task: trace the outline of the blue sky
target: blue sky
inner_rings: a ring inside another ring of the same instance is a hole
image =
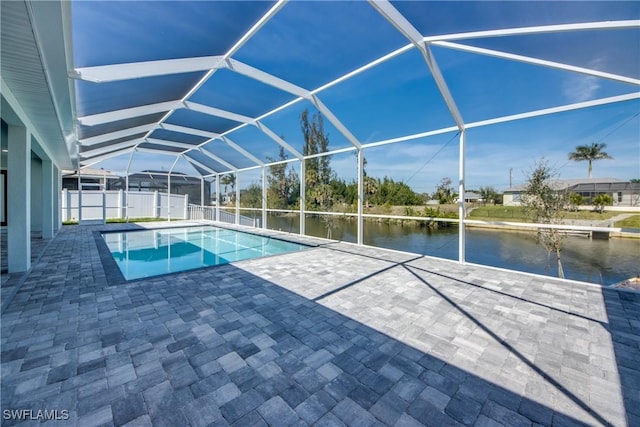
[[[467,130],[467,187],[493,186],[503,191],[510,183],[519,184],[536,160],[544,157],[565,179],[587,176],[587,164],[567,161],[568,153],[580,144],[607,143],[607,152],[615,159],[594,162],[594,177],[640,178],[640,104],[637,100]],[[74,2],[73,10],[75,65],[80,66],[223,54],[271,4],[260,2]],[[366,2],[305,2],[291,1],[232,57],[311,91],[409,43]],[[433,46],[432,51],[465,123],[567,104],[638,92],[638,86],[590,76]],[[452,126],[454,122],[421,55],[414,48],[370,70],[319,93],[319,98],[363,144]],[[428,35],[523,26],[640,18],[640,2],[400,2],[394,4],[422,34]],[[462,40],[458,43],[546,59],[640,79],[640,29],[626,29]],[[458,178],[458,138],[455,132],[366,150],[368,175],[406,181],[418,192],[432,192],[443,177]],[[81,81],[77,85],[81,115],[175,98],[202,75],[196,74],[98,85]],[[258,116],[294,98],[289,94],[227,70],[217,71],[191,100],[251,116]],[[264,123],[301,151],[302,141],[298,120],[301,110],[314,107],[305,100],[265,119]],[[232,140],[262,158],[277,157],[278,146],[255,129],[248,126],[228,135]],[[184,110],[167,121],[219,132],[233,127],[234,123],[204,119]],[[169,156],[135,154],[132,169],[169,169],[174,159]],[[356,177],[354,154],[335,155],[332,167],[347,181]],[[251,164],[220,142],[210,148],[227,161],[242,167]],[[325,119],[331,149],[350,146],[346,138]],[[115,170],[125,169],[128,154],[95,166]],[[242,173],[240,183],[258,182],[259,173]],[[162,137],[182,142],[187,137],[165,133]],[[193,170],[181,160],[175,170],[188,172]]]

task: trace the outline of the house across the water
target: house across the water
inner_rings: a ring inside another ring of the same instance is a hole
[[[593,198],[601,194],[606,194],[612,197],[613,201],[613,206],[624,207],[636,207],[640,206],[640,183],[636,182],[625,181],[613,178],[587,178],[583,179],[568,179],[555,181],[554,184],[558,191],[565,191],[583,196],[583,205],[591,205]],[[525,186],[521,185],[512,187],[504,191],[503,202],[505,206],[521,206],[521,199]]]

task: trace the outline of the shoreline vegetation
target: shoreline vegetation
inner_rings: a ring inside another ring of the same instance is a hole
[[[564,220],[565,225],[577,225],[597,227],[608,227],[629,229],[621,232],[611,232],[611,237],[619,237],[640,238],[640,213],[634,212],[613,212],[609,211],[599,212],[582,210],[578,211],[567,211]],[[364,209],[363,214],[379,215],[452,219],[458,219],[458,205],[454,204],[431,206],[371,206]],[[481,205],[467,207],[467,220],[474,220],[491,222],[520,223],[533,223],[532,219],[525,214],[523,207],[518,207],[495,205]],[[434,229],[453,227],[457,227],[457,222],[447,222],[435,220],[427,221],[397,218],[377,218],[365,217],[364,220],[381,223],[410,224],[422,226]],[[467,223],[468,227],[502,230],[511,230],[537,232],[530,227],[507,224],[487,224]],[[346,209],[345,211],[331,211],[333,220],[356,220],[351,216],[343,216],[339,214],[352,214],[356,213]],[[614,221],[613,218],[621,215],[629,216],[621,220]],[[283,216],[294,216],[298,213],[282,213]],[[317,214],[316,216],[322,218],[329,215]],[[314,215],[310,211],[308,215]]]
[[[458,204],[443,204],[445,205],[384,206],[369,206],[364,208],[363,214],[370,215],[390,216],[394,218],[380,218],[364,216],[364,221],[371,223],[391,224],[423,227],[432,230],[457,228]],[[611,231],[608,237],[627,238],[640,238],[640,212],[617,212],[605,211],[601,213],[587,210],[567,211],[564,223],[569,226],[584,226],[612,228],[623,228],[622,232]],[[509,231],[515,231],[537,233],[537,228],[515,225],[507,223],[532,223],[531,218],[526,215],[522,207],[507,207],[500,205],[468,205],[467,210],[467,220],[494,222],[490,224],[467,223],[467,227]],[[334,205],[334,209],[326,214],[315,211],[306,211],[307,216],[315,217],[326,223],[328,228],[334,226],[334,222],[341,221],[356,221],[356,209],[351,206],[344,206],[340,209]],[[275,212],[275,214],[284,218],[293,218],[298,216],[299,212]],[[241,207],[240,210],[245,214],[250,211]],[[627,217],[621,220],[613,220],[618,216]],[[228,212],[233,214],[236,210],[230,207]],[[589,235],[587,231],[574,234]],[[413,219],[422,217],[426,220]],[[447,222],[447,218],[454,221]],[[432,220],[427,218],[439,218]],[[504,222],[500,224],[495,222]]]
[[[377,218],[365,217],[364,220],[370,222],[416,225],[432,229],[449,228],[457,227],[457,222],[445,222],[436,220],[422,221],[409,218],[414,217],[453,219],[458,219],[458,205],[454,204],[431,206],[426,205],[410,206],[371,206],[364,208],[363,214],[402,217],[408,217],[407,219],[397,218]],[[610,227],[627,229],[621,232],[611,232],[610,237],[640,238],[640,213],[632,212],[618,212],[568,211],[564,221],[568,225],[584,225],[598,227]],[[467,206],[467,219],[492,222],[509,222],[532,223],[531,218],[526,216],[522,207],[494,205]],[[507,224],[487,224],[467,223],[467,227],[501,230],[510,230],[536,232],[530,227]],[[355,221],[355,217],[340,214],[354,214],[350,208],[343,211],[331,211],[332,216],[308,212],[308,215],[314,215],[320,218],[330,218],[335,221]],[[166,218],[130,218],[128,222],[145,222],[166,221]],[[612,222],[612,218],[626,213],[628,218]],[[116,223],[125,222],[125,219],[107,219],[106,223]],[[75,225],[78,221],[65,221],[62,225]],[[285,217],[294,216],[298,213],[279,213]],[[235,212],[230,206],[227,211]]]

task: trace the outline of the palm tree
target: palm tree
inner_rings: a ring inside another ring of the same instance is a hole
[[[483,205],[485,205],[489,201],[495,202],[496,196],[497,198],[497,193],[493,187],[489,186],[487,187],[480,187],[479,192],[480,195],[483,201]]]
[[[231,174],[226,174],[221,177],[220,182],[220,183],[224,185],[224,191],[225,195],[228,195],[227,188],[228,190],[228,185],[231,185],[232,189],[232,193],[234,191],[235,187],[235,175]]]
[[[368,176],[364,176],[363,187],[364,196],[365,200],[365,206],[369,205],[368,204],[369,196],[375,195],[378,190],[378,181],[373,178]]]
[[[594,160],[607,159],[611,159],[613,158],[603,151],[607,144],[605,143],[597,144],[599,143],[592,143],[591,145],[587,145],[577,146],[575,152],[569,153],[569,160],[580,161],[588,161],[588,178],[592,178],[592,163]]]

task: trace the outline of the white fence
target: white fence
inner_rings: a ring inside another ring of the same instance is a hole
[[[171,194],[155,192],[121,191],[107,191],[83,190],[80,195],[77,190],[69,190],[63,189],[61,196],[62,221],[102,222],[108,219],[145,218],[159,218],[205,220],[216,221],[216,207],[201,206],[188,203],[188,195]],[[236,223],[236,215],[221,209],[219,213],[219,221],[234,224]],[[256,227],[260,225],[260,220],[240,215],[239,224]]]
[[[112,219],[139,218],[157,218],[188,219],[188,196],[155,192],[120,191],[108,191],[84,190],[80,193],[76,190],[69,190],[63,189],[61,196],[62,221],[69,221],[76,220],[89,221]]]

